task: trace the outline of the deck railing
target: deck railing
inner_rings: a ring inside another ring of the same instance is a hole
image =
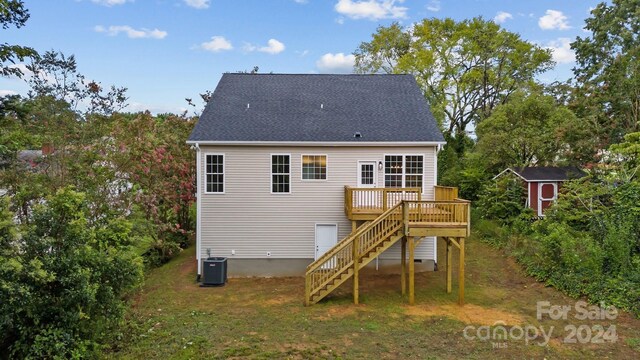
[[[343,239],[332,248],[307,267],[305,286],[305,302],[308,306],[314,297],[323,289],[333,282],[350,268],[354,268],[354,260],[357,261],[364,255],[373,250],[377,245],[402,228],[403,220],[402,212],[403,208],[402,201],[380,215],[377,219],[361,227]]]
[[[467,227],[468,234],[470,223],[470,201],[458,199],[452,201],[400,200],[390,208],[383,212],[372,221],[364,224],[339,242],[332,248],[307,267],[305,285],[305,304],[309,305],[316,302],[342,284],[348,277],[343,275],[353,275],[356,267],[361,268],[387,248],[380,245],[391,238],[387,245],[390,246],[401,237],[408,234],[410,226],[435,227]],[[356,192],[350,191],[344,195],[349,196]],[[376,189],[358,189],[371,191]]]
[[[437,201],[450,201],[454,200],[458,198],[458,188],[456,187],[438,186],[434,186],[434,199]]]
[[[451,201],[409,201],[405,202],[409,207],[409,222],[425,223],[458,224],[465,224],[469,223],[469,218],[470,202],[466,200],[459,199]]]
[[[345,213],[349,219],[354,213],[375,214],[380,214],[404,200],[420,201],[422,196],[422,188],[353,188],[345,185],[345,192],[344,196],[345,200]]]

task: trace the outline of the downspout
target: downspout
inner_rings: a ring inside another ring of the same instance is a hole
[[[441,149],[441,145],[439,144],[438,144],[435,149],[434,164],[434,186],[439,184],[438,183],[437,177],[438,175],[438,155]],[[438,248],[438,237],[434,237],[433,244],[434,253],[433,258],[434,256],[434,271],[437,270]],[[435,188],[434,191],[434,195],[433,200],[435,200]]]
[[[202,238],[201,240],[202,216],[202,193],[203,195],[202,186],[202,166],[201,151],[200,147],[197,142],[194,146],[196,150],[196,167],[197,171],[196,176],[197,176],[196,187],[196,210],[197,214],[196,221],[196,247],[197,269],[197,280],[199,281],[202,273],[201,248]]]

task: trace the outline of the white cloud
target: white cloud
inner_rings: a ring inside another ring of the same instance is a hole
[[[558,64],[562,64],[571,63],[575,61],[575,55],[574,51],[570,47],[571,39],[563,37],[553,41],[549,42],[546,48],[552,50],[552,57]]]
[[[335,54],[327,53],[322,56],[316,63],[316,65],[321,73],[352,73],[355,62],[355,56],[351,54],[347,55],[340,53]]]
[[[269,39],[266,47],[260,47],[259,51],[271,54],[277,54],[285,50],[285,45],[281,42],[275,39]]]
[[[563,30],[570,29],[568,22],[568,16],[564,15],[562,11],[554,10],[546,10],[546,15],[539,18],[538,24],[541,29],[546,30]]]
[[[127,25],[110,26],[106,28],[100,25],[98,25],[94,27],[95,32],[106,33],[110,36],[115,36],[121,33],[125,33],[128,37],[133,39],[144,38],[163,39],[169,34],[165,31],[156,28],[152,30],[144,28],[139,29],[135,29]]]
[[[213,36],[210,41],[201,43],[200,48],[207,51],[214,52],[219,52],[227,50],[232,50],[233,48],[232,43],[222,36]]]
[[[14,95],[19,94],[15,91],[11,90],[0,89],[0,97],[2,97],[10,95]]]
[[[293,1],[299,4],[304,4],[308,3],[308,0],[295,0]]]
[[[404,2],[404,0],[339,0],[334,7],[335,11],[353,19],[363,19],[376,20],[390,18],[395,19],[407,17],[407,7],[396,6],[396,3],[400,4]]]
[[[210,0],[184,0],[184,3],[188,6],[197,9],[205,9],[209,8],[210,4]]]
[[[27,67],[25,63],[16,63],[18,64],[14,64],[7,66],[10,68],[15,68],[19,69],[22,73],[24,78],[26,79],[31,77],[34,73],[27,69]],[[9,78],[17,79],[21,79],[14,75],[10,75]]]
[[[27,68],[27,64],[23,63],[14,64],[7,66],[10,68],[16,68],[20,70],[23,74],[21,78],[11,74],[8,78],[14,80],[27,81],[36,76],[36,74]],[[38,77],[46,81],[53,82],[56,80],[54,76],[48,73],[39,72]]]
[[[296,51],[294,52],[300,56],[300,57],[304,57],[309,54],[310,51],[307,49],[306,49],[302,51]]]
[[[266,53],[274,55],[279,53],[285,50],[285,45],[281,42],[275,39],[269,39],[266,46],[259,47],[250,43],[244,43],[243,50],[247,52],[257,51]]]
[[[502,11],[499,11],[494,18],[494,21],[497,23],[503,23],[510,19],[513,19],[513,15],[510,13]]]
[[[133,1],[131,0],[91,0],[92,2],[100,5],[107,6],[121,5],[127,3],[125,2]]]
[[[433,12],[437,12],[441,10],[441,5],[440,0],[432,0],[426,5],[426,9]]]

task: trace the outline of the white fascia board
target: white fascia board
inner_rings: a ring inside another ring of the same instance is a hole
[[[523,177],[518,173],[512,169],[511,168],[507,168],[492,178],[492,180],[495,180],[503,175],[504,173],[509,172],[510,172],[522,179],[523,181],[528,182],[533,181],[531,180],[526,179]]]
[[[370,146],[401,147],[424,146],[437,146],[446,144],[446,142],[433,141],[431,142],[295,142],[273,141],[187,141],[186,144],[213,145],[230,145],[253,146],[322,146],[332,146],[336,147],[345,146],[349,147]]]

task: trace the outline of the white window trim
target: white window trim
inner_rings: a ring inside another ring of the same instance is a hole
[[[226,174],[226,154],[224,153],[207,152],[203,152],[204,159],[203,164],[203,177],[204,175],[203,182],[203,194],[220,195],[224,195],[227,189],[226,180],[227,179]],[[211,192],[207,191],[207,155],[220,155],[224,158],[222,160],[223,170],[222,174],[223,176],[223,192]]]
[[[300,177],[301,181],[308,182],[321,182],[328,181],[329,177],[329,158],[327,154],[326,154],[305,153],[300,155]],[[303,178],[304,174],[303,169],[303,157],[305,156],[324,156],[326,160],[326,166],[325,164],[326,175],[325,179],[305,179]]]
[[[402,157],[402,161],[403,171],[401,175],[401,184],[400,188],[403,188],[405,183],[404,178],[405,155],[403,154],[399,154],[395,153],[397,154],[383,154],[383,168],[382,170],[383,178],[382,180],[383,188],[387,188],[386,183],[386,157],[389,156],[400,156]]]
[[[402,156],[402,164],[403,168],[402,177],[402,184],[401,188],[406,188],[406,156],[422,156],[422,166],[423,170],[421,174],[422,176],[422,182],[421,193],[424,194],[425,192],[425,180],[426,176],[425,172],[426,168],[425,163],[427,158],[426,154],[412,153],[404,153],[402,154],[397,153],[393,154],[383,154],[383,167],[382,171],[383,179],[383,187],[387,188],[386,187],[386,156]],[[410,174],[413,175],[419,175],[417,174]]]
[[[558,186],[557,182],[538,182],[538,206],[537,213],[538,211],[538,216],[543,217],[545,216],[543,212],[542,206],[542,202],[545,201],[555,202],[557,200],[558,190]],[[543,198],[542,193],[542,187],[545,185],[553,185],[554,193],[552,198]]]
[[[270,175],[270,193],[274,195],[288,195],[292,194],[292,155],[285,153],[273,153],[269,155]],[[273,156],[289,156],[289,192],[273,192],[273,165],[272,160]]]

